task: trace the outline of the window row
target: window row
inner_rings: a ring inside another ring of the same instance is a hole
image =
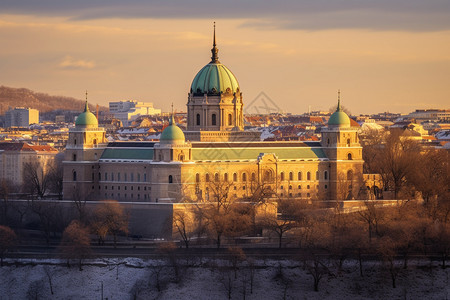
[[[140,173],[136,173],[136,177],[134,173],[126,173],[126,172],[122,174],[119,172],[116,173],[112,172],[111,173],[105,172],[103,177],[103,181],[122,181],[122,179],[126,182],[147,182],[147,174],[145,173],[141,175]],[[101,181],[102,179],[101,173],[98,173],[98,180]]]
[[[229,181],[229,173],[224,173],[222,179],[219,173],[212,174],[206,173],[204,182],[209,182],[213,181],[216,182],[225,181],[225,182]],[[285,173],[281,171],[280,176],[280,180],[283,181],[287,180],[292,181],[294,180],[294,173],[289,171],[289,175],[286,179]],[[243,183],[244,182],[248,181],[248,176],[245,172],[241,174],[240,179]],[[297,172],[297,179],[295,179],[299,181],[303,180],[303,172]],[[197,173],[195,179],[196,184],[201,182],[201,174]],[[323,171],[323,180],[329,180],[328,171]],[[256,175],[253,171],[250,176],[250,181],[255,182],[256,180]],[[232,177],[232,181],[237,182],[238,180],[238,174],[233,172]],[[306,180],[310,181],[312,176],[311,177],[311,172],[308,171],[306,174]],[[320,174],[318,170],[315,176],[315,180],[320,180]],[[269,177],[271,176],[266,176]]]
[[[138,185],[135,190],[134,186],[130,186],[129,189],[129,190],[133,191],[134,190],[140,191],[141,189],[140,185],[139,187]],[[108,186],[106,184],[103,188],[104,190],[108,190]],[[118,190],[121,190],[121,186],[116,186],[117,191]],[[145,186],[141,188],[145,191],[147,191],[147,187]],[[127,190],[128,187],[127,186],[123,186],[123,190]],[[116,188],[114,186],[110,186],[110,189],[113,190]],[[148,187],[149,192],[151,189],[151,187]],[[99,187],[100,189],[100,186]]]
[[[292,181],[294,180],[294,172],[289,172],[288,177],[285,176],[285,172],[281,172],[280,175],[280,180],[283,181],[287,180]],[[297,178],[295,179],[299,181],[303,180],[303,171],[302,173],[301,171],[297,173]],[[310,181],[312,176],[311,172],[309,170],[306,174],[306,180]],[[323,174],[323,179],[325,180],[329,180],[328,171],[324,171]],[[315,180],[320,180],[320,172],[318,171],[316,171],[315,178]]]
[[[215,173],[214,175],[207,173],[205,175],[205,182],[212,182],[210,181],[218,182],[222,181],[227,182],[230,180],[229,175],[228,173],[224,173],[222,179],[219,173]],[[241,181],[246,182],[249,180],[247,173],[243,172],[240,177]],[[195,179],[195,183],[200,183],[201,179],[201,175],[197,172]],[[250,180],[253,182],[256,182],[256,175],[253,171],[250,176]],[[232,177],[232,181],[237,182],[238,180],[238,174],[233,172]]]
[[[129,196],[125,193],[122,197],[121,193],[113,194],[115,193],[107,194],[109,193],[104,193],[104,197],[107,198],[111,197],[112,198],[119,198],[127,199],[128,197]],[[143,196],[144,200],[148,200],[147,199],[151,200],[151,199],[150,195],[144,194]],[[141,199],[141,195],[139,194],[137,194],[136,197],[137,200],[139,200]],[[130,194],[130,199],[135,199],[134,194]]]
[[[217,116],[214,112],[212,115],[211,113],[211,124],[212,126],[216,126],[217,124]],[[232,121],[233,119],[232,114],[228,114],[227,121],[228,126],[230,126],[232,125]],[[199,126],[201,125],[201,116],[202,115],[198,114],[196,116],[196,125]]]

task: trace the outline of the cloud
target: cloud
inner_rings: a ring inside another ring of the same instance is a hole
[[[84,60],[80,59],[76,59],[69,55],[67,55],[59,62],[58,66],[63,69],[92,69],[95,67],[95,63],[92,61]]]
[[[130,0],[125,2],[117,0],[80,0],[76,1],[46,0],[37,1],[33,0],[16,1],[12,0],[5,0],[0,2],[0,9],[3,13],[44,15],[49,16],[62,16],[74,20],[112,18],[166,18],[189,19],[254,19],[254,22],[247,22],[243,25],[265,29],[292,29],[311,30],[344,29],[392,30],[415,31],[438,31],[450,29],[450,0],[332,0],[288,0],[282,1],[260,0],[230,0],[226,1],[212,0],[174,0],[170,1],[160,0],[149,1],[139,0]]]

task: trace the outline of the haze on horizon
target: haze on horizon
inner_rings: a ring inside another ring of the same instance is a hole
[[[343,103],[353,114],[382,112],[386,111],[408,113],[415,109],[434,108],[449,108],[450,50],[450,1],[395,0],[363,1],[352,0],[324,1],[291,0],[282,2],[264,1],[167,1],[98,1],[8,1],[0,2],[0,85],[29,88],[36,91],[82,99],[88,89],[90,103],[105,105],[110,101],[131,100],[154,102],[155,107],[168,111],[172,101],[177,110],[186,110],[187,94],[195,74],[210,60],[212,41],[212,23],[216,20],[219,60],[236,75],[244,95],[244,104],[248,104],[263,91],[283,112],[302,113],[310,110],[327,110],[336,104],[337,90],[340,89]]]

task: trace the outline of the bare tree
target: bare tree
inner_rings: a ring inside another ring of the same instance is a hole
[[[9,227],[0,225],[0,266],[3,266],[3,261],[5,254],[15,246],[17,241],[17,237],[13,230]]]
[[[227,249],[228,255],[228,259],[231,266],[234,272],[235,279],[237,279],[237,271],[239,268],[239,264],[243,262],[246,258],[246,256],[242,248],[238,247],[230,247]]]
[[[428,204],[431,200],[436,199],[444,195],[448,192],[448,184],[450,181],[449,167],[450,163],[450,156],[449,152],[445,150],[428,149],[420,154],[420,158],[415,163],[417,167],[416,171],[407,174],[407,179],[414,188],[420,192],[426,204]]]
[[[2,200],[0,203],[1,211],[0,220],[0,224],[7,225],[11,225],[8,213],[11,206],[10,199],[11,194],[17,192],[18,190],[17,186],[10,180],[8,179],[1,179],[0,182],[0,197]]]
[[[70,259],[78,259],[79,270],[82,271],[82,260],[88,257],[91,251],[90,244],[89,232],[88,228],[84,226],[76,220],[73,220],[70,224],[65,230],[59,247],[63,255],[67,260],[68,267],[70,264]]]
[[[215,180],[209,183],[209,200],[204,204],[197,206],[197,218],[202,218],[204,223],[205,228],[208,235],[213,236],[216,241],[217,248],[220,248],[223,236],[237,236],[249,230],[251,222],[251,206],[244,203],[240,203],[230,196],[229,192],[233,184],[227,181]]]
[[[34,200],[31,204],[31,210],[39,217],[40,223],[40,228],[43,233],[48,245],[50,242],[51,235],[56,236],[57,233],[62,233],[68,222],[68,219],[62,207],[60,202],[56,201],[50,201]]]
[[[402,268],[400,263],[396,260],[396,258],[398,251],[399,243],[391,238],[386,236],[381,239],[378,244],[378,249],[377,247],[378,252],[381,256],[388,270],[391,277],[392,285],[393,288],[396,288],[396,281],[399,274]]]
[[[39,161],[34,161],[32,162],[26,162],[23,167],[24,185],[24,189],[31,194],[37,196],[41,199],[45,195],[49,186],[49,177],[47,172],[45,172],[45,169]]]
[[[53,271],[50,266],[46,265],[44,265],[43,270],[44,268],[44,272],[48,280],[50,291],[52,295],[54,294],[53,287],[53,275],[54,275]]]
[[[92,223],[91,227],[101,240],[104,240],[107,234],[111,234],[113,236],[114,246],[115,249],[117,245],[117,236],[120,234],[128,234],[128,229],[129,219],[122,206],[118,202],[114,200],[104,201],[96,207],[94,214],[94,219]]]
[[[185,209],[174,210],[173,217],[173,223],[176,234],[180,236],[184,243],[186,248],[189,248],[191,238],[195,235],[196,231],[194,216],[194,212],[188,211]]]
[[[382,209],[379,208],[377,203],[373,201],[364,201],[364,207],[358,211],[358,214],[361,219],[362,220],[367,224],[368,228],[369,243],[370,242],[371,242],[373,236],[374,230],[377,235],[379,235],[379,224],[383,217],[383,214]]]
[[[45,299],[44,286],[45,284],[43,279],[39,279],[32,282],[30,284],[27,291],[27,299],[32,300]]]
[[[314,282],[313,280],[314,291],[318,292],[319,290],[319,284],[321,280],[322,280],[324,276],[330,273],[329,268],[325,265],[323,257],[322,257],[318,255],[313,255],[313,259],[311,261],[307,261],[306,266],[309,274],[313,277]]]
[[[48,167],[48,175],[47,173],[48,180],[48,184],[49,190],[53,193],[57,194],[59,199],[61,200],[63,195],[63,167],[62,162],[64,157],[64,153],[62,152],[55,156],[55,159],[49,163],[48,164],[47,169]]]

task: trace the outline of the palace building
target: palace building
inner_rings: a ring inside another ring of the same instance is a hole
[[[363,171],[362,148],[359,142],[357,128],[351,126],[350,117],[341,109],[339,97],[337,109],[330,118],[327,127],[322,130],[321,142],[294,142],[286,141],[266,142],[260,141],[258,132],[244,130],[243,108],[244,104],[241,88],[234,74],[218,60],[218,51],[214,34],[211,61],[199,71],[192,81],[187,103],[187,129],[184,133],[176,124],[172,115],[158,142],[107,142],[104,129],[98,126],[98,121],[87,105],[76,121],[75,127],[69,130],[69,137],[65,153],[64,170],[64,199],[83,198],[94,200],[113,199],[125,202],[143,202],[176,203],[189,199],[195,201],[206,201],[220,191],[238,199],[250,197],[260,191],[273,197],[321,200],[356,198],[365,188],[361,181]]]

